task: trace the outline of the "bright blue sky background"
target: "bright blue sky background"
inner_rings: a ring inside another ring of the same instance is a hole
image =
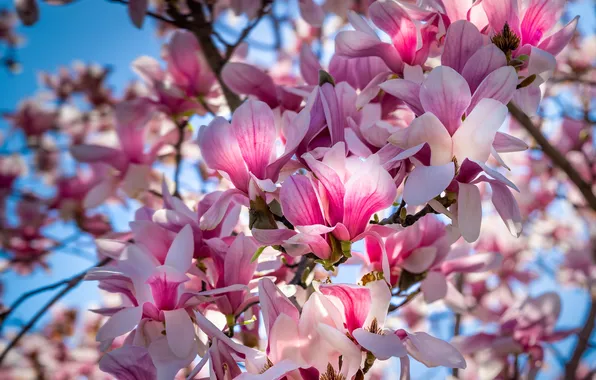
[[[55,7],[42,4],[40,21],[34,27],[18,29],[27,38],[24,44],[18,51],[18,57],[23,66],[23,72],[19,75],[13,75],[4,70],[0,70],[0,112],[14,110],[19,101],[34,94],[38,90],[37,73],[44,70],[54,74],[60,66],[68,66],[75,60],[86,62],[112,65],[114,70],[109,77],[109,82],[119,94],[127,83],[137,77],[130,68],[130,63],[139,56],[146,55],[159,58],[162,41],[156,38],[152,26],[139,30],[131,26],[124,5],[98,0],[85,0],[62,7]],[[92,265],[95,261],[91,252],[86,258],[80,258],[75,254],[58,252],[50,258],[51,273],[45,273],[39,270],[32,276],[23,277],[10,273],[2,274],[2,281],[5,287],[4,303],[8,304],[25,291],[66,278]],[[562,290],[564,316],[560,320],[561,327],[576,326],[585,316],[587,304],[586,294],[575,290]],[[84,283],[62,300],[62,304],[85,307],[89,301],[97,300],[99,295],[95,283]],[[570,15],[581,14],[580,27],[583,33],[593,33],[596,20],[593,1],[586,0],[570,6]],[[40,305],[48,300],[53,293],[49,292],[23,305],[11,320],[11,326],[18,326],[19,321],[30,317]],[[535,294],[550,290],[560,290],[553,281],[547,279],[535,283],[530,291]],[[251,37],[271,43],[270,25],[264,21]],[[123,209],[112,214],[113,222],[124,229],[130,217]],[[437,332],[447,339],[450,335],[451,323],[440,323]],[[570,338],[557,346],[566,354],[572,346]],[[553,378],[552,373],[545,369],[541,374],[542,379]],[[257,59],[262,63],[266,63],[270,56],[260,54]],[[5,132],[8,126],[6,122],[0,119],[0,131]],[[445,371],[432,371],[437,378],[443,378]],[[556,361],[546,360],[554,368],[560,370]],[[0,6],[10,6],[12,1],[2,0]],[[28,183],[20,183],[24,188]],[[146,20],[151,25],[153,20]]]

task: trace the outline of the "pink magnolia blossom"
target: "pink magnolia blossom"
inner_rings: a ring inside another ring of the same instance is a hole
[[[15,113],[3,114],[4,118],[11,122],[14,128],[22,129],[27,137],[31,137],[38,138],[43,134],[56,126],[56,119],[59,114],[55,111],[50,109],[43,105],[39,102],[34,100],[26,100],[19,105],[18,109]]]
[[[275,116],[268,105],[263,102],[254,100],[248,100],[234,112],[231,124],[221,117],[217,117],[208,125],[201,128],[198,138],[198,143],[205,161],[210,168],[220,171],[231,181],[235,188],[227,191],[222,195],[217,203],[204,215],[201,221],[201,228],[206,230],[215,228],[223,216],[221,205],[233,199],[240,199],[240,202],[246,202],[247,197],[253,199],[264,191],[271,192],[275,191],[275,184],[278,180],[282,169],[291,159],[307,131],[308,111],[303,111],[299,114],[289,114],[285,121],[285,152],[276,159],[274,153],[277,145],[278,133]]]
[[[187,31],[175,31],[166,49],[165,58],[167,62],[167,70],[162,69],[158,61],[150,57],[142,56],[133,63],[134,70],[143,78],[150,88],[151,94],[149,100],[161,110],[169,115],[177,116],[196,113],[202,115],[209,111],[204,106],[210,98],[214,96],[213,88],[215,81],[215,77],[206,62],[199,44],[194,35]]]
[[[399,74],[403,73],[404,63],[413,66],[424,63],[429,56],[431,45],[435,40],[438,30],[434,19],[428,21],[422,25],[417,25],[405,9],[398,2],[391,0],[374,2],[369,9],[369,14],[374,24],[390,36],[392,43],[382,42],[366,22],[362,21],[355,25],[356,31],[348,31],[340,32],[336,38],[336,50],[337,54],[348,57],[361,57],[376,56],[381,58],[392,71]]]
[[[290,177],[283,183],[280,192],[280,202],[285,216],[295,226],[295,230],[265,230],[253,229],[253,236],[262,243],[269,245],[282,244],[290,255],[302,255],[308,252],[312,252],[321,259],[330,259],[337,248],[332,240],[352,242],[362,239],[369,234],[387,233],[381,228],[375,230],[375,225],[368,225],[373,213],[386,209],[392,204],[396,196],[396,188],[390,174],[379,165],[378,157],[372,156],[363,161],[354,157],[345,158],[345,145],[339,142],[326,152],[321,161],[317,160],[310,154],[305,154],[303,158],[315,174],[316,178],[298,174]]]
[[[474,241],[478,238],[481,214],[481,201],[479,192],[472,182],[486,180],[495,189],[493,201],[512,232],[518,234],[521,226],[519,212],[512,196],[506,186],[516,189],[515,185],[499,173],[484,164],[491,154],[498,156],[494,145],[498,135],[504,147],[499,149],[506,151],[516,150],[520,144],[517,139],[496,133],[507,117],[507,109],[500,101],[484,97],[483,91],[476,91],[473,97],[470,93],[466,80],[450,67],[441,66],[434,69],[420,85],[412,83],[420,94],[410,101],[421,115],[412,122],[409,127],[399,131],[390,137],[390,142],[406,150],[392,160],[398,160],[413,157],[419,162],[409,175],[404,187],[404,199],[408,204],[419,205],[428,202],[445,190],[457,191],[460,197],[457,203],[457,212],[460,230],[467,241]],[[503,67],[502,83],[512,81],[511,91],[515,90],[516,77],[513,68]],[[426,143],[430,149],[430,158],[421,150]],[[482,170],[492,178],[482,177],[476,178]],[[510,91],[497,96],[511,97]],[[449,187],[454,179],[457,186]],[[399,87],[398,83],[389,83],[388,87],[392,85]]]
[[[301,100],[300,96],[290,91],[286,86],[294,83],[284,83],[287,78],[279,77],[274,78],[260,69],[252,65],[241,62],[229,62],[224,67],[221,74],[224,81],[235,93],[253,96],[259,100],[264,102],[273,109],[280,107],[284,110],[288,110],[299,111]]]
[[[116,119],[117,125],[116,130],[120,144],[119,148],[89,144],[83,144],[70,147],[70,152],[76,160],[83,162],[108,164],[117,171],[116,175],[107,177],[93,188],[85,197],[84,204],[87,209],[98,206],[115,193],[116,189],[120,187],[128,194],[134,197],[148,188],[151,165],[160,149],[165,145],[176,141],[178,131],[174,128],[159,138],[148,151],[145,151],[144,129],[146,124],[152,116],[152,107],[142,101],[120,103],[116,108]]]
[[[401,286],[402,282],[399,277],[405,276],[403,286],[409,286],[407,277],[411,274],[418,275],[422,274],[424,278],[420,283],[420,288],[427,304],[451,295],[450,298],[457,297],[456,290],[448,280],[448,276],[454,273],[474,273],[488,271],[498,267],[502,258],[498,253],[492,253],[467,255],[467,252],[460,249],[451,250],[450,246],[457,237],[447,230],[445,225],[433,216],[427,215],[414,225],[392,235],[386,239],[384,248],[387,253],[391,274],[391,284]],[[382,266],[383,254],[382,243],[377,240],[366,238],[367,257],[365,259],[372,269],[380,270]]]
[[[180,231],[172,243],[162,266],[152,255],[139,245],[128,245],[118,258],[116,266],[112,268],[97,268],[87,275],[86,280],[99,280],[101,288],[112,292],[121,293],[127,301],[120,307],[96,310],[101,314],[110,317],[99,330],[96,338],[104,347],[114,339],[129,332],[139,325],[134,335],[135,340],[145,336],[145,341],[158,372],[163,371],[171,371],[170,364],[177,366],[179,361],[189,364],[196,355],[195,331],[189,312],[196,302],[192,293],[185,293],[183,284],[189,280],[186,274],[192,265],[193,245],[192,229],[189,225]],[[166,341],[159,340],[163,335],[153,335],[148,325],[146,330],[141,329],[142,324],[150,324],[154,322],[165,323]],[[165,353],[172,357],[171,361],[161,356]],[[153,354],[152,350],[160,351]],[[177,373],[179,366],[173,373]]]
[[[471,355],[484,349],[490,350],[492,360],[496,362],[505,360],[508,354],[528,353],[530,358],[529,367],[530,372],[534,371],[542,365],[544,358],[544,351],[543,344],[555,342],[565,338],[575,332],[575,330],[555,330],[555,325],[559,317],[561,305],[560,297],[556,293],[551,292],[535,297],[529,297],[510,307],[501,318],[499,332],[495,334],[481,333],[470,336],[457,337],[454,343],[464,355]],[[502,370],[507,370],[506,366],[501,365]]]

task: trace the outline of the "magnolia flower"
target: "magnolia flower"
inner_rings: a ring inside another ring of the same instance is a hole
[[[133,68],[145,81],[150,87],[152,94],[149,100],[159,109],[169,115],[177,116],[196,113],[203,115],[209,110],[205,109],[205,99],[214,96],[212,88],[216,80],[204,57],[197,39],[191,32],[178,30],[173,35],[166,49],[167,70],[163,70],[158,61],[150,57],[144,56],[137,59],[133,64]]]
[[[317,160],[310,154],[305,154],[303,158],[312,170],[316,178],[298,174],[290,177],[283,183],[280,192],[280,201],[284,216],[294,225],[295,230],[280,229],[276,230],[253,229],[253,234],[257,240],[264,244],[271,245],[281,244],[291,256],[296,256],[311,252],[325,260],[336,259],[338,244],[333,242],[355,242],[370,234],[376,236],[380,233],[386,233],[381,226],[368,224],[374,213],[385,209],[392,204],[396,196],[396,188],[391,176],[379,163],[377,156],[371,156],[364,161],[354,157],[345,158],[345,145],[339,142],[326,152],[321,161]]]
[[[260,69],[250,64],[239,62],[228,62],[222,70],[222,79],[228,87],[239,94],[251,95],[264,102],[273,109],[280,107],[284,110],[288,110],[299,111],[302,97],[290,91],[289,87],[284,84],[282,78],[274,78]]]
[[[115,116],[117,124],[116,129],[120,146],[117,148],[99,145],[87,144],[76,145],[71,147],[70,152],[77,161],[92,163],[101,163],[109,165],[117,171],[116,176],[108,176],[100,182],[85,196],[84,208],[92,208],[98,206],[115,193],[120,186],[131,198],[136,196],[142,191],[148,188],[149,175],[151,171],[151,166],[161,148],[168,143],[174,143],[178,133],[177,129],[173,128],[157,140],[148,151],[145,151],[145,140],[144,135],[146,123],[151,119],[153,108],[141,100],[120,103],[115,110]]]
[[[209,125],[201,127],[198,138],[198,143],[204,160],[209,167],[219,171],[231,181],[235,188],[224,192],[219,199],[203,217],[201,221],[201,228],[206,230],[213,229],[220,222],[227,204],[234,199],[246,203],[247,198],[254,199],[264,191],[271,192],[275,191],[275,184],[278,180],[282,169],[291,159],[306,133],[309,114],[307,110],[295,115],[288,114],[285,125],[285,152],[275,159],[276,142],[278,137],[274,115],[269,106],[263,102],[254,100],[248,100],[234,112],[231,124],[221,117],[216,117]]]
[[[536,297],[529,297],[509,307],[501,317],[498,333],[480,333],[475,335],[455,337],[453,344],[465,355],[473,355],[488,352],[492,361],[503,366],[499,361],[508,355],[525,353],[529,354],[529,373],[535,373],[544,362],[544,351],[543,344],[555,342],[565,338],[574,333],[575,329],[569,330],[555,331],[555,325],[560,315],[561,303],[559,296],[553,292],[548,292]]]
[[[194,294],[184,293],[184,283],[190,279],[186,274],[192,265],[193,245],[192,229],[188,225],[179,232],[171,245],[163,265],[161,265],[153,256],[138,245],[129,245],[119,257],[115,268],[98,268],[88,273],[85,280],[99,280],[101,289],[121,293],[129,302],[120,307],[98,310],[97,312],[110,317],[99,330],[96,338],[104,347],[114,339],[129,332],[139,325],[135,336],[141,338],[147,330],[140,329],[141,323],[158,322],[165,325],[166,341],[152,348],[161,347],[156,355],[161,355],[164,350],[187,365],[196,355],[195,329],[189,313],[192,309]],[[153,361],[160,373],[162,364],[167,366],[171,363],[160,363],[161,357],[151,354]],[[151,353],[152,349],[151,343],[156,337],[146,343]],[[146,336],[147,340],[151,334]]]
[[[392,43],[382,42],[367,23],[363,20],[353,25],[357,31],[344,31],[339,33],[336,38],[336,54],[347,57],[363,57],[376,56],[381,58],[392,71],[399,74],[403,73],[404,63],[412,66],[423,64],[429,56],[431,45],[435,40],[438,30],[435,24],[436,17],[419,26],[411,17],[404,7],[397,2],[392,0],[374,1],[369,8],[369,15],[374,24],[390,36]]]

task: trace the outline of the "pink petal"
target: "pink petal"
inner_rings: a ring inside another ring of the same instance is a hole
[[[183,368],[189,366],[196,356],[196,352],[192,349],[186,358],[179,358],[173,353],[168,343],[167,337],[160,337],[153,340],[149,345],[148,349],[154,364],[157,370],[157,379],[174,379],[177,373]]]
[[[324,211],[331,225],[341,222],[344,214],[344,203],[345,187],[338,173],[330,166],[313,158],[311,154],[307,154],[303,156],[303,158],[309,166],[313,173],[319,181],[323,188],[321,192],[325,194],[322,198]],[[323,223],[312,223],[315,224],[325,224]]]
[[[188,314],[185,309],[175,309],[177,310],[164,311],[166,335],[170,349],[179,358],[186,358],[193,348],[195,344],[194,339],[195,331],[194,326]]]
[[[119,311],[110,317],[98,331],[96,335],[96,341],[101,342],[116,338],[125,334],[134,329],[141,319],[142,313],[142,306],[135,307],[128,307]]]
[[[407,13],[397,2],[389,1],[375,1],[369,8],[369,15],[374,24],[390,36],[393,44],[404,62],[411,65],[414,64],[414,60],[417,49],[418,39],[416,26]]]
[[[245,194],[241,191],[237,189],[230,189],[225,191],[209,209],[209,210],[202,215],[200,222],[200,228],[203,230],[211,230],[216,228],[223,219],[226,214],[228,207],[231,202],[235,202],[243,204],[248,202]]]
[[[360,350],[345,334],[329,325],[323,324],[319,324],[317,327],[317,331],[325,341],[339,353],[342,355],[342,363],[341,374],[345,376],[346,379],[351,379],[356,373],[360,367],[362,359],[362,354]]]
[[[478,239],[480,232],[482,213],[481,197],[479,189],[475,185],[459,183],[459,189],[457,203],[458,225],[460,231],[465,240],[470,243],[474,242]]]
[[[421,289],[423,293],[425,301],[428,303],[434,302],[443,298],[447,295],[447,279],[443,273],[434,271],[430,271],[425,279],[421,283]]]
[[[117,121],[117,125],[116,129],[122,150],[132,161],[137,160],[142,158],[144,153],[144,127],[153,115],[154,107],[152,104],[144,99],[136,99],[138,100],[126,101],[119,103],[114,107],[115,117]]]
[[[437,253],[437,248],[433,246],[429,246],[427,247],[423,247],[416,249],[406,258],[403,261],[400,265],[402,267],[409,272],[418,274],[427,271],[435,260]]]
[[[279,289],[269,278],[264,278],[259,281],[258,289],[259,291],[259,300],[263,316],[263,320],[268,337],[270,329],[277,317],[282,314],[286,315],[298,322],[299,317],[299,313],[294,305]]]
[[[516,200],[507,186],[497,182],[491,182],[492,196],[492,201],[495,208],[513,236],[519,237],[521,234],[523,226],[521,214]]]
[[[521,25],[521,33],[522,45],[529,44],[536,45],[541,41],[545,33],[551,29],[560,18],[565,2],[564,0],[530,0],[527,6]]]
[[[259,247],[258,246],[251,237],[247,237],[240,233],[234,240],[226,253],[224,261],[224,282],[226,285],[239,284],[248,284],[252,278],[258,263],[257,261],[252,262],[252,258]]]
[[[130,0],[128,4],[128,11],[130,18],[133,23],[137,28],[142,28],[145,16],[148,9],[149,4],[149,0]]]
[[[298,363],[303,362],[300,352],[301,349],[299,337],[298,322],[289,316],[282,313],[276,319],[269,332],[269,352],[268,356],[272,362],[277,362],[283,359],[288,359]]]
[[[223,80],[227,86],[235,92],[241,94],[252,95],[265,102],[271,107],[278,107],[277,92],[276,87],[271,77],[259,69],[251,65],[238,62],[228,62],[224,67],[221,74]]]
[[[156,369],[146,348],[137,346],[127,345],[106,353],[101,358],[99,362],[99,369],[103,372],[107,373],[118,379],[123,380],[152,379],[156,378]]]
[[[404,199],[408,204],[413,206],[425,204],[430,200],[439,195],[444,191],[454,178],[455,172],[454,164],[451,162],[444,165],[436,166],[425,166],[419,165],[410,173],[404,187]]]
[[[458,368],[462,369],[466,368],[466,363],[464,358],[458,350],[450,344],[442,340],[435,338],[424,332],[417,332],[412,334],[408,334],[405,343],[408,352],[413,358],[429,367],[444,366],[450,368]]]
[[[369,327],[376,319],[378,326],[384,326],[392,296],[387,281],[384,279],[369,282],[365,285],[370,291],[371,302],[368,314],[363,326]]]
[[[313,52],[311,48],[307,43],[303,43],[300,49],[300,64],[299,66],[301,75],[307,84],[315,86],[318,85],[318,77],[321,66],[316,56]]]
[[[527,75],[537,74],[542,81],[548,80],[552,75],[556,67],[557,63],[555,57],[551,54],[538,48],[531,46],[530,51],[530,57],[528,61]],[[541,84],[537,80],[534,84],[536,85]]]
[[[344,124],[343,120],[344,116],[336,95],[334,86],[329,83],[326,83],[318,89],[327,125],[331,139],[331,146],[334,146],[336,143],[345,141],[344,134]]]
[[[536,116],[540,102],[542,98],[541,89],[537,86],[531,85],[526,87],[519,89],[515,92],[512,102],[518,107],[525,113],[529,116]]]
[[[420,101],[420,90],[421,86],[419,84],[403,79],[392,79],[379,85],[380,88],[389,94],[405,102],[416,115],[423,115],[424,110]]]
[[[502,264],[503,257],[500,253],[477,253],[475,254],[466,256],[451,260],[445,261],[441,266],[441,271],[446,275],[457,272],[460,273],[469,273],[490,271],[496,269]]]
[[[444,4],[445,11],[448,17],[452,23],[457,20],[466,20],[468,11],[473,4],[473,0],[442,0],[443,6]]]
[[[201,127],[197,141],[206,164],[212,169],[219,170],[226,172],[236,187],[241,191],[248,192],[249,175],[237,140],[234,131],[228,122],[223,117],[216,117],[209,125]]]
[[[292,237],[298,233],[294,230],[284,229],[274,229],[276,230],[259,229],[253,228],[251,232],[254,238],[259,242],[264,245],[272,246],[273,245],[279,245],[284,244],[286,240]]]
[[[493,146],[497,152],[501,153],[508,152],[516,152],[523,151],[528,149],[528,145],[524,141],[513,136],[502,132],[496,132],[495,138],[493,142]]]
[[[450,25],[446,33],[444,51],[441,60],[442,65],[449,66],[459,73],[462,73],[465,65],[473,54],[483,46],[483,38],[481,34],[478,30],[475,25],[465,20],[460,20]]]
[[[96,145],[81,144],[70,147],[70,153],[77,161],[91,163],[103,163],[108,164],[121,171],[124,171],[126,167],[126,159],[121,151],[116,149],[104,146]]]
[[[344,212],[343,223],[348,229],[352,238],[363,232],[368,224],[372,215],[376,212],[383,210],[391,205],[395,201],[397,190],[392,177],[381,165],[369,158],[358,172],[352,175],[345,186],[344,207]]]
[[[325,18],[325,14],[321,6],[317,4],[312,0],[299,0],[299,4],[300,14],[303,19],[313,27],[321,27]]]
[[[318,198],[309,179],[303,175],[292,175],[283,183],[280,192],[280,202],[285,216],[294,226],[304,226],[316,224],[325,224]]]
[[[471,100],[470,90],[465,79],[452,68],[445,66],[439,66],[432,71],[422,85],[420,91],[420,101],[425,111],[434,113],[452,135],[461,123],[462,117],[469,105]]]
[[[442,165],[451,162],[453,155],[451,137],[439,119],[433,113],[426,113],[421,116],[413,120],[409,127],[406,129],[407,133],[407,148],[413,147],[425,143],[429,144],[431,151],[431,165]]]
[[[83,208],[88,209],[98,207],[115,194],[119,184],[117,180],[113,178],[108,178],[100,182],[89,191],[86,195],[83,202]]]
[[[579,16],[577,16],[563,28],[547,38],[542,41],[537,47],[555,56],[559,54],[569,43],[576,31],[579,19]]]
[[[272,111],[266,103],[255,100],[247,100],[234,112],[231,125],[243,158],[250,172],[260,179],[265,179],[265,170],[270,161],[277,135],[274,116]]]
[[[176,30],[172,36],[167,48],[168,69],[174,76],[178,83],[181,82],[189,87],[196,86],[196,82],[200,78],[201,70],[201,63],[199,60],[199,55],[200,47],[194,34],[189,31],[183,30]]]
[[[286,241],[287,244],[308,245],[313,253],[318,257],[322,259],[328,259],[331,254],[331,249],[328,243],[322,236],[318,235],[312,235],[305,233],[299,233]],[[295,252],[289,251],[286,245],[286,252],[292,256],[302,255],[308,253],[302,250],[294,251]]]
[[[360,346],[369,351],[379,360],[386,360],[395,357],[402,357],[407,355],[406,349],[398,336],[394,334],[379,335],[360,328],[361,329],[354,330],[352,334]]]
[[[364,32],[356,31],[343,31],[337,34],[335,41],[336,45],[336,54],[347,57],[368,57],[373,56],[380,57],[391,70],[395,72],[401,72],[403,66],[403,62],[392,45],[381,41],[376,37],[374,37]]]
[[[192,259],[194,251],[194,240],[192,227],[189,225],[185,225],[182,229],[176,236],[169,249],[165,260],[165,264],[183,273],[187,272],[192,264]]]
[[[290,360],[282,360],[266,370],[266,371],[260,374],[254,374],[245,372],[234,378],[240,380],[278,380],[283,378],[289,373],[301,367],[296,363]]]
[[[464,66],[461,73],[468,83],[471,91],[474,93],[480,84],[490,73],[499,68],[507,65],[507,60],[505,55],[494,43],[483,47],[476,51]]]
[[[481,100],[471,113],[457,130],[453,136],[453,154],[459,163],[463,163],[466,158],[485,163],[489,156],[496,132],[504,122],[508,113],[507,107],[501,103],[495,100],[486,98]]]
[[[322,284],[319,289],[323,295],[337,297],[343,306],[344,315],[347,329],[350,332],[358,328],[365,327],[364,324],[368,314],[371,302],[371,294],[369,288],[355,285],[339,284],[330,285]]]
[[[518,79],[517,73],[513,67],[506,66],[498,69],[489,74],[480,84],[474,94],[467,112],[469,114],[483,98],[490,98],[496,100],[506,105],[513,97],[516,90]]]
[[[497,33],[502,31],[506,22],[515,33],[519,33],[519,28],[520,24],[517,0],[504,1],[500,0],[483,0],[482,5],[488,18],[490,27]]]

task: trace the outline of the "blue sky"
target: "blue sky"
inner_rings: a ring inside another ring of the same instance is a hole
[[[146,55],[158,58],[163,41],[159,40],[151,27],[140,30],[133,27],[128,18],[125,6],[107,1],[77,1],[67,6],[57,7],[41,4],[41,19],[34,27],[18,29],[27,39],[18,52],[18,57],[23,66],[22,74],[14,75],[0,69],[0,112],[14,110],[19,101],[32,95],[39,89],[37,75],[40,70],[55,73],[60,66],[69,66],[74,60],[113,66],[113,71],[108,81],[119,94],[124,86],[136,76],[130,68],[130,63],[139,56]],[[1,276],[5,287],[4,303],[8,304],[25,291],[60,280],[77,273],[93,264],[94,260],[65,253],[56,253],[50,260],[51,272],[45,273],[38,270],[33,276],[23,277],[9,273]],[[585,314],[586,294],[575,290],[562,290],[564,316],[559,325],[567,327],[577,325]],[[588,0],[571,5],[570,15],[581,14],[580,27],[583,33],[593,33],[596,20],[593,1]],[[61,303],[69,305],[84,305],[90,300],[98,300],[98,293],[95,283],[85,283],[73,291]],[[54,293],[50,292],[40,296],[25,304],[10,322],[14,326],[21,320],[30,316]],[[558,290],[554,282],[546,279],[533,285],[531,290],[534,294],[549,290]],[[255,37],[270,42],[269,25],[265,22],[256,29]],[[112,214],[121,229],[129,219],[129,214],[121,210]],[[252,55],[262,63],[271,58],[253,51]],[[568,352],[572,341],[568,340],[559,345],[562,352]],[[0,131],[5,131],[9,125],[0,118]],[[544,379],[552,378],[547,370],[541,374]],[[445,332],[450,327],[445,324],[440,330]],[[13,2],[3,1],[0,6]]]

